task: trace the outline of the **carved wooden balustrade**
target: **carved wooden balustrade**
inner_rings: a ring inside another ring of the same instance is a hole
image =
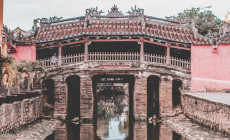
[[[144,56],[144,61],[142,62],[141,63],[140,56],[141,58],[140,53],[136,52],[92,52],[88,54],[88,62],[132,62],[137,63],[154,64],[166,66],[178,67],[180,68],[189,69],[191,68],[191,64],[190,61],[177,58],[171,56],[169,61],[168,59],[167,61],[167,57],[163,55],[159,55],[146,53]],[[63,56],[62,55],[61,62],[57,62],[53,63],[51,62],[51,58],[47,58],[39,61],[43,62],[44,67],[50,67],[59,66],[63,65],[80,63],[84,62],[84,54],[82,53],[78,53],[80,54],[76,54]]]

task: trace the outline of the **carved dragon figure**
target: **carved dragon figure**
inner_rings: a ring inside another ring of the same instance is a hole
[[[59,21],[64,17],[61,17],[59,18],[55,16],[53,17],[48,18],[50,19],[46,18],[39,18],[34,20],[34,27],[32,28],[36,29],[37,28],[37,24],[40,23],[40,26],[43,27],[51,23]]]
[[[99,17],[102,15],[100,14],[104,12],[102,10],[98,11],[98,7],[95,8],[92,8],[86,9],[86,17],[89,18],[89,16],[92,17]]]
[[[135,8],[131,7],[131,11],[126,12],[130,15],[128,16],[134,16],[139,17],[140,16],[144,16],[144,9],[137,8],[135,4],[135,7],[133,7]]]

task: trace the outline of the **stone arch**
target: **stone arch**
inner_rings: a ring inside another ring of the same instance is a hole
[[[115,77],[127,79],[124,81],[123,82],[128,84],[127,88],[128,92],[127,92],[129,96],[128,99],[129,97],[129,118],[132,119],[133,119],[134,115],[134,89],[135,79],[134,75],[130,74],[122,73],[110,73],[112,74],[108,73],[107,74],[101,73],[93,73],[95,74],[91,76],[92,80],[93,93],[94,103],[93,102],[94,106],[93,108],[94,112],[94,119],[95,119],[98,117],[96,116],[97,112],[97,101],[98,97],[96,89],[97,89],[96,85],[97,85],[96,83],[98,82],[98,78],[107,77],[111,77],[109,76]],[[119,92],[118,90],[117,92]]]
[[[66,78],[67,90],[67,119],[72,119],[76,117],[80,117],[80,77],[77,75],[71,75]]]
[[[181,104],[181,94],[182,84],[183,84],[182,80],[178,79],[173,79],[172,84],[172,103],[173,107],[175,107]]]
[[[159,116],[160,107],[159,102],[159,91],[160,81],[160,77],[155,75],[150,75],[149,77],[148,75],[147,82],[147,117],[152,117],[154,115]]]

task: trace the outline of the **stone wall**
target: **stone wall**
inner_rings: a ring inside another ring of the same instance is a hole
[[[93,90],[91,77],[87,75],[81,75],[80,92],[81,92],[80,97],[80,118],[88,121],[89,120],[93,120],[94,106],[94,101]]]
[[[29,99],[25,99],[21,101],[16,101],[12,103],[5,103],[0,106],[0,132],[8,132],[9,130],[18,128],[23,125],[30,123],[40,117],[42,110],[42,101],[43,95],[35,97]]]
[[[137,120],[147,120],[147,78],[143,77],[138,77],[135,79],[134,92],[134,109],[133,107],[134,111],[134,119]]]
[[[210,45],[198,44],[196,45],[192,45],[191,50],[191,66],[192,64],[191,71],[191,90],[194,91],[198,91],[206,89],[216,90],[229,89],[230,85],[230,75],[229,77],[230,69],[230,60],[229,62],[230,56],[230,44],[217,44],[217,49],[213,53],[213,45]]]
[[[205,125],[211,127],[211,128],[216,130],[216,129],[230,134],[230,105],[222,104],[223,103],[218,103],[204,99],[203,99],[186,94],[183,94],[184,101],[183,104],[184,112],[186,116],[195,121],[203,125]]]
[[[172,77],[163,76],[161,79],[161,80],[159,88],[159,98],[160,112],[162,117],[167,115],[172,114]]]
[[[55,95],[54,116],[60,118],[65,119],[68,112],[68,107],[67,109],[68,101],[68,96],[66,84],[66,80],[69,76],[76,75],[80,77],[80,119],[88,120],[92,120],[95,116],[95,108],[96,108],[94,91],[92,78],[97,75],[127,75],[134,76],[135,79],[131,83],[134,87],[128,88],[134,90],[132,93],[133,95],[133,113],[134,119],[139,120],[147,120],[147,78],[150,76],[157,76],[160,78],[159,91],[159,96],[160,112],[162,116],[173,114],[172,107],[172,80],[179,80],[183,81],[183,89],[189,90],[190,84],[190,71],[182,69],[172,68],[154,65],[149,65],[144,68],[128,67],[103,67],[98,64],[100,63],[95,63],[95,65],[90,64],[89,67],[84,67],[84,65],[68,65],[59,67],[55,67],[47,68],[48,73],[47,77],[55,81]]]
[[[67,90],[66,83],[63,81],[58,81],[60,82],[55,82],[55,89],[54,93],[55,97],[55,101],[54,116],[57,118],[65,119],[67,114]]]

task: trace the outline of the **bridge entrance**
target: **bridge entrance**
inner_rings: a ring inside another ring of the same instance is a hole
[[[133,117],[133,98],[134,84],[135,80],[134,76],[130,75],[94,75],[92,79],[93,85],[94,101],[94,117],[96,120],[98,113],[102,113],[98,110],[102,108],[99,108],[100,103],[98,103],[98,101],[102,101],[104,98],[107,103],[104,103],[108,106],[109,106],[113,104],[124,104],[124,106],[126,106],[128,110],[128,117],[131,121]],[[119,100],[113,100],[117,98]]]
[[[67,103],[67,119],[72,119],[76,117],[80,117],[80,77],[75,75],[67,77],[66,81],[67,87],[67,96],[68,94]]]
[[[159,86],[160,78],[157,76],[149,76],[147,80],[147,117],[153,117],[153,115],[157,115],[155,116],[159,117]]]
[[[173,80],[172,87],[172,92],[173,96],[172,94],[173,100],[173,107],[175,107],[181,104],[181,96],[182,82],[181,80]]]
[[[50,79],[47,79],[43,81],[42,84],[42,88],[44,91],[46,96],[47,102],[48,104],[53,105],[54,105],[54,88],[55,90],[54,80]]]

